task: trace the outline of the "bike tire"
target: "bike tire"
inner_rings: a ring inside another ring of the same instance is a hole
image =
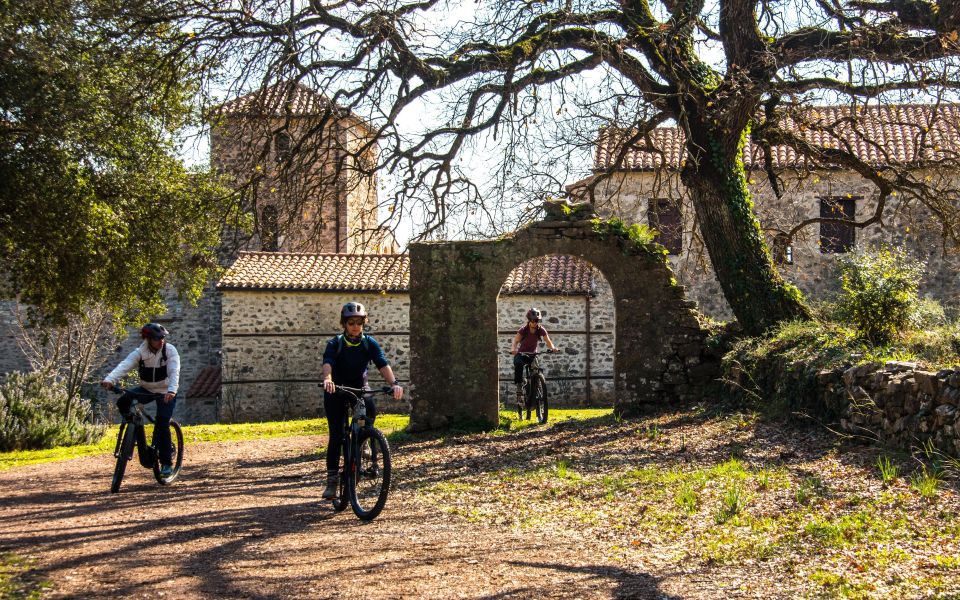
[[[122,434],[122,439],[116,459],[116,463],[111,485],[110,493],[118,493],[124,476],[127,464],[132,457],[135,434],[135,428],[127,423],[121,424]]]
[[[526,411],[526,420],[530,421],[532,412],[535,377],[532,377],[526,382],[524,398]]]
[[[545,379],[542,375],[537,375],[532,382],[531,404],[533,404],[536,411],[538,423],[545,424],[548,418],[548,406],[547,393]]]
[[[161,466],[158,459],[154,461],[153,470],[155,478],[161,485],[168,485],[174,482],[177,478],[180,472],[182,466],[184,449],[183,433],[180,424],[175,421],[170,420],[171,438],[174,445],[174,460],[172,464],[172,474],[167,478],[162,477],[160,472]]]
[[[351,474],[348,487],[351,504],[354,512],[359,519],[366,521],[374,519],[382,512],[387,500],[392,474],[391,470],[392,462],[388,442],[381,431],[373,427],[362,429],[354,446],[356,459],[351,462],[357,467]]]

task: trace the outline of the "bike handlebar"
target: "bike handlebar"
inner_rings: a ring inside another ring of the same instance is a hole
[[[516,354],[524,355],[529,356],[535,356],[539,355],[548,354],[559,353],[560,351],[559,349],[553,350],[548,350],[544,352],[516,352]]]

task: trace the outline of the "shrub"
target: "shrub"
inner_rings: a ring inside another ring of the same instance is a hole
[[[91,407],[89,401],[84,399],[75,400],[71,410],[67,411],[68,395],[65,387],[61,382],[53,381],[38,372],[27,373],[13,372],[5,376],[0,386],[0,451],[39,449],[93,443],[103,436],[104,426],[91,423]]]
[[[882,248],[874,251],[858,250],[840,259],[841,301],[839,306],[840,316],[854,325],[861,337],[876,345],[888,344],[897,333],[905,328],[916,314],[919,282],[924,270],[924,263],[910,258],[902,248]]]

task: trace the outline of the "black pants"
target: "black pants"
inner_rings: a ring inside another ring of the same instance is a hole
[[[173,449],[169,424],[176,405],[176,396],[168,403],[163,403],[163,394],[155,394],[142,387],[137,387],[130,390],[115,402],[121,414],[125,414],[129,411],[134,395],[140,404],[147,404],[156,401],[157,405],[157,412],[154,427],[152,444],[157,449],[160,465],[172,465]]]
[[[344,425],[347,421],[349,410],[354,399],[348,394],[331,394],[324,392],[324,408],[328,424],[329,438],[326,456],[327,472],[332,473],[338,471],[343,441],[343,433]],[[364,398],[367,417],[367,423],[372,426],[376,417],[376,403],[372,397],[368,396]]]
[[[519,386],[522,382],[524,367],[532,362],[534,358],[533,356],[521,354],[517,353],[514,357],[514,362],[515,372],[514,383]]]

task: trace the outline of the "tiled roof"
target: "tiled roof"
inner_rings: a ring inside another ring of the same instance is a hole
[[[226,102],[219,107],[218,113],[225,115],[267,116],[305,116],[321,114],[329,108],[330,104],[329,100],[321,94],[300,83],[288,82],[280,82]]]
[[[945,104],[935,108],[930,105],[890,105],[868,108],[859,112],[855,123],[851,118],[852,110],[849,106],[818,107],[804,110],[803,124],[789,117],[783,125],[793,133],[800,134],[807,142],[821,147],[852,150],[862,160],[874,166],[919,164],[960,157],[960,104]],[[616,167],[618,153],[629,132],[619,129],[605,128],[600,131],[595,158],[594,168],[599,171],[614,168],[625,170],[655,170],[664,167],[678,169],[686,155],[684,134],[676,127],[665,127],[652,130],[650,135],[653,147],[663,152],[633,149],[626,152],[620,166]],[[775,168],[797,168],[818,166],[805,157],[798,155],[794,149],[783,146],[773,146],[773,163]],[[749,169],[763,169],[762,151],[748,139],[744,152],[745,166]],[[832,126],[835,133],[823,130]]]
[[[219,289],[270,289],[336,291],[407,291],[409,287],[409,257],[404,255],[321,254],[268,252],[242,252],[238,258],[219,283]]]
[[[215,396],[220,392],[221,380],[221,370],[219,366],[207,366],[200,372],[195,380],[190,387],[187,393],[187,398],[198,397],[211,397]]]
[[[501,289],[501,294],[511,295],[526,294],[552,294],[587,295],[593,292],[594,269],[587,261],[568,255],[549,255],[539,257],[526,261],[511,272]]]
[[[222,290],[300,290],[304,291],[409,292],[409,255],[316,254],[268,252],[243,252],[217,286]],[[520,265],[508,277],[501,290],[502,294],[562,294],[583,295],[592,293],[593,267],[584,260],[564,255],[552,255],[535,258]]]

